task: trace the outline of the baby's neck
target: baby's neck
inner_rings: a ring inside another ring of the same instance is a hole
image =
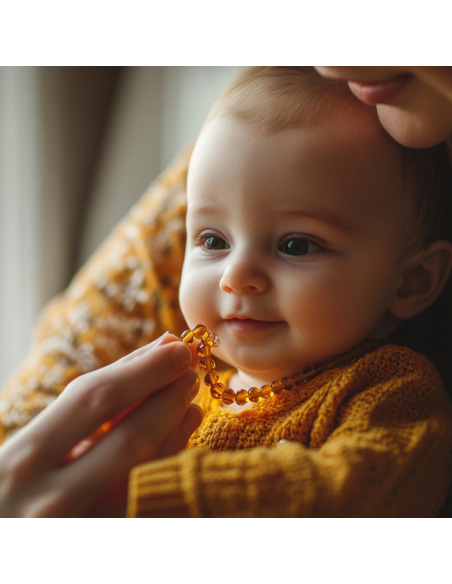
[[[252,387],[261,387],[262,385],[271,383],[273,380],[257,378],[247,375],[240,371],[238,371],[229,379],[229,387],[235,391],[243,389],[247,390]]]
[[[366,340],[352,348],[336,356],[339,361],[334,361],[330,358],[320,361],[312,366],[308,366],[303,370],[303,374],[299,373],[296,374],[299,380],[312,379],[312,375],[316,375],[346,362],[355,360],[369,350],[373,350],[382,343],[382,339],[374,339]],[[260,386],[273,384],[273,382],[248,375],[239,370],[231,376],[227,386],[236,392],[243,389],[248,390],[253,387],[256,388]],[[224,406],[228,411],[241,411],[252,406],[254,402],[249,401],[244,405],[239,407],[235,401],[232,405]],[[290,379],[290,383],[293,385],[295,380]],[[274,381],[286,381],[283,378]]]

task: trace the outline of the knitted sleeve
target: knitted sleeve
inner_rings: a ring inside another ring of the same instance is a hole
[[[316,449],[299,443],[291,442],[270,447],[259,447],[247,451],[213,452],[205,448],[193,448],[166,459],[145,464],[135,468],[130,475],[128,516],[199,517],[410,517],[436,516],[445,500],[450,481],[452,430],[451,405],[441,387],[433,389],[415,381],[412,385],[394,382],[391,386],[371,388],[345,401],[338,410],[335,427],[315,427],[310,439],[321,445]],[[325,408],[334,408],[333,400],[325,400]]]
[[[185,246],[186,178],[189,156],[188,151],[153,185],[77,275],[65,292],[50,302],[41,316],[29,351],[24,361],[0,393],[0,443],[22,427],[57,397],[70,381],[82,374],[109,364],[161,335],[165,331],[182,332],[186,327],[178,306],[178,290]]]

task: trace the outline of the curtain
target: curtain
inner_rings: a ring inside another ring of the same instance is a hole
[[[213,101],[241,68],[237,67],[0,67],[0,388],[24,356],[39,313],[46,302],[66,287],[77,268],[81,266],[156,177],[197,135]]]

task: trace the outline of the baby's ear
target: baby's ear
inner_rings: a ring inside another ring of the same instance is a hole
[[[418,252],[407,260],[406,270],[401,278],[399,285],[389,308],[390,312],[399,319],[408,319],[414,317],[432,304],[439,295],[448,279],[452,264],[452,244],[444,240],[440,240],[430,243],[422,252]]]

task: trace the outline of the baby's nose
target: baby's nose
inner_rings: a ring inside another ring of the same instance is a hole
[[[229,262],[224,271],[220,283],[220,289],[226,292],[247,293],[257,293],[266,291],[269,287],[270,281],[265,271],[261,268],[257,262],[253,263],[252,261],[238,258]]]

